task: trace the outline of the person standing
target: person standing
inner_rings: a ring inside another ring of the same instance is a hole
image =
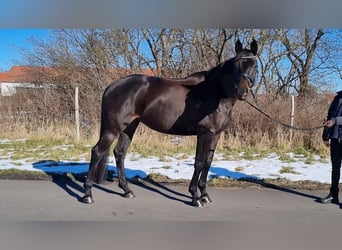
[[[328,195],[320,200],[324,204],[330,203],[339,204],[339,185],[341,168],[342,152],[342,90],[337,93],[329,107],[327,117],[327,121],[323,130],[322,138],[325,145],[330,148],[330,154],[332,166],[331,181],[330,191]],[[342,208],[342,204],[340,204],[340,208]]]

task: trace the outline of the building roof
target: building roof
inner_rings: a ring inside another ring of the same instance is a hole
[[[57,68],[49,67],[43,67],[23,66],[12,66],[9,71],[5,72],[0,72],[0,83],[4,82],[9,83],[26,83],[34,81],[35,77],[37,77],[37,74],[55,74],[59,71],[55,69]],[[133,71],[129,69],[124,69],[114,68],[109,71],[114,75],[127,75],[133,72]],[[138,73],[149,75],[155,75],[155,74],[152,70],[148,69],[141,69]]]
[[[29,78],[28,80],[29,71],[34,67],[20,66],[13,66],[9,71],[5,72],[0,72],[0,82],[14,83],[23,82],[28,82]]]

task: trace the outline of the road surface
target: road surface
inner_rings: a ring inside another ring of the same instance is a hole
[[[118,188],[115,182],[109,185],[93,187],[93,194],[96,203],[90,205],[79,202],[83,190],[81,182],[73,181],[61,181],[57,183],[50,181],[0,180],[0,221],[196,221],[267,222],[288,222],[331,223],[342,222],[342,210],[337,205],[331,204],[324,205],[314,201],[319,197],[326,195],[327,191],[290,190],[285,189],[278,190],[269,188],[223,189],[209,187],[208,192],[214,202],[201,208],[195,208],[189,205],[190,197],[186,186],[171,186],[159,185],[143,182],[139,184],[129,184],[137,197],[131,199],[127,199],[121,196],[122,190]]]
[[[50,249],[120,249],[162,249],[166,250],[183,249],[242,249],[271,250],[306,249],[341,249],[342,208],[332,204],[323,205],[314,201],[319,197],[326,195],[326,191],[312,191],[264,188],[240,188],[230,189],[208,188],[214,202],[200,209],[189,206],[190,198],[185,186],[169,186],[148,183],[130,184],[137,197],[132,200],[121,197],[122,191],[115,184],[93,187],[95,203],[90,205],[79,202],[82,192],[82,183],[75,181],[64,182],[15,180],[0,180],[0,233],[1,249],[8,250],[25,249],[29,250]]]

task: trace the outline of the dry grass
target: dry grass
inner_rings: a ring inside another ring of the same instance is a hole
[[[36,93],[31,97],[23,92],[11,97],[0,97],[0,137],[12,139],[23,138],[38,138],[56,140],[63,140],[75,142],[75,127],[73,121],[73,114],[72,105],[64,103],[65,93],[44,93],[49,99],[44,100]],[[217,150],[222,152],[231,151],[244,151],[252,149],[260,151],[274,150],[287,152],[297,148],[303,148],[326,156],[328,152],[321,140],[321,129],[307,132],[294,131],[291,139],[289,130],[270,120],[243,102],[238,102],[233,111],[230,129],[222,135],[218,144]],[[137,152],[144,156],[149,155],[165,155],[192,154],[195,150],[196,138],[164,135],[140,125],[135,135],[133,143],[129,150],[133,152]],[[296,97],[295,118],[295,127],[312,127],[323,123],[329,104],[327,100],[319,96],[315,96],[304,99]],[[98,139],[99,125],[99,104],[95,97],[81,101],[81,139],[77,143],[94,145]],[[290,123],[290,97],[276,98],[263,96],[258,98],[258,106],[271,116],[285,123]]]

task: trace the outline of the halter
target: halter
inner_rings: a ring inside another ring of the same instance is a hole
[[[248,74],[244,73],[242,74],[240,74],[235,78],[240,79],[242,77],[246,79],[248,82],[249,88],[254,85],[254,81],[252,79]],[[253,55],[251,56],[243,56],[239,58],[238,59],[238,60],[243,59],[250,59],[255,58],[257,57]],[[238,84],[236,82],[236,88]]]
[[[243,56],[238,59],[247,59],[256,58],[256,56]]]
[[[253,85],[254,83],[254,82],[248,74],[244,73],[243,74],[239,74],[238,77],[242,77],[246,79],[247,81],[248,79],[249,85]]]

